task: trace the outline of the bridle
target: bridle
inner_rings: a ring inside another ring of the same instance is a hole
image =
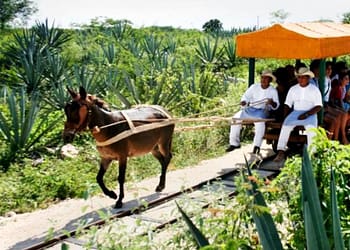
[[[70,133],[75,135],[77,133],[86,130],[91,119],[91,108],[89,104],[84,101],[85,102],[81,102],[77,101],[76,102],[79,106],[79,112],[78,110],[79,116],[79,122],[76,126],[76,123],[68,122],[68,120],[65,124],[65,130],[63,130],[67,133]],[[67,124],[68,124],[75,124],[72,126],[73,125],[67,126]],[[82,107],[84,107],[86,108],[82,110]],[[84,116],[84,117],[82,120],[81,117]]]

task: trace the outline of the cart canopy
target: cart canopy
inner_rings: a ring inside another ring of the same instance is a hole
[[[330,22],[306,22],[302,23],[276,24],[270,27],[253,32],[243,34],[236,36],[237,55],[241,57],[256,58],[268,58],[291,59],[318,59],[332,57],[336,57],[341,55],[350,54],[350,24],[342,24]]]

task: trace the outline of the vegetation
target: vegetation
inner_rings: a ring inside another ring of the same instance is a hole
[[[98,157],[94,148],[94,143],[88,134],[82,134],[73,144],[90,154],[81,154],[76,159],[63,159],[59,156],[62,145],[61,135],[65,118],[63,108],[70,98],[65,87],[76,88],[83,86],[91,93],[99,96],[116,109],[128,108],[136,104],[156,104],[163,105],[177,117],[190,116],[201,116],[202,111],[210,115],[230,115],[238,108],[234,105],[246,86],[245,84],[230,84],[229,76],[244,77],[233,67],[237,66],[233,40],[225,37],[212,37],[195,30],[184,30],[155,27],[139,29],[133,29],[128,21],[94,20],[90,24],[75,30],[62,30],[49,25],[49,21],[38,23],[31,29],[19,29],[4,32],[0,40],[1,55],[0,62],[1,73],[0,110],[0,144],[1,182],[0,187],[4,201],[0,206],[0,215],[12,210],[19,212],[29,211],[69,197],[81,197],[89,186],[94,184]],[[179,168],[216,155],[221,152],[219,145],[226,144],[227,126],[210,131],[185,132],[174,136],[174,158],[170,168]],[[160,173],[158,163],[147,157],[132,160],[129,169],[135,169],[139,179]],[[73,181],[79,173],[86,178],[78,178],[82,182]],[[142,171],[140,165],[150,165],[149,169]],[[112,174],[111,183],[116,178],[117,174]],[[11,189],[5,188],[12,182]],[[48,192],[41,192],[44,187]],[[30,190],[23,195],[23,190]],[[191,158],[194,154],[199,158]]]
[[[211,19],[202,26],[204,32],[209,33],[217,34],[218,33],[223,29],[223,25],[220,20],[216,19]]]
[[[342,16],[342,23],[346,24],[350,24],[350,12],[346,12],[348,13],[344,13]]]
[[[0,216],[9,211],[23,212],[46,206],[53,202],[72,197],[81,197],[99,192],[95,182],[99,158],[90,135],[86,133],[79,136],[73,145],[80,149],[79,157],[62,159],[60,150],[63,145],[61,137],[64,122],[63,107],[69,99],[66,87],[77,89],[81,86],[105,100],[114,109],[129,108],[136,104],[157,104],[165,106],[176,117],[196,117],[211,115],[231,116],[238,108],[237,104],[247,85],[243,79],[247,79],[246,60],[236,57],[234,40],[231,35],[252,30],[244,29],[221,30],[215,34],[191,30],[183,30],[170,27],[150,27],[134,29],[128,20],[96,20],[77,29],[63,30],[49,25],[48,21],[37,24],[30,29],[7,29],[0,31],[0,159],[1,168],[0,179]],[[259,213],[269,212],[271,208],[256,206],[254,197],[247,191],[257,190],[265,195],[267,201],[287,208],[272,214],[283,247],[305,248],[305,237],[300,195],[301,157],[291,159],[273,185],[267,185],[257,178],[255,190],[243,177],[237,180],[240,191],[235,202],[229,200],[213,204],[202,218],[200,209],[192,219],[195,225],[205,225],[203,232],[214,247],[254,247],[261,250],[258,234],[252,221],[251,213],[255,213],[254,220],[259,220]],[[336,226],[330,215],[338,213],[343,239],[349,240],[349,170],[348,148],[324,139],[321,131],[311,160],[321,203],[321,208],[327,236],[331,248],[340,234],[332,236],[332,225]],[[174,137],[174,157],[169,167],[170,171],[223,153],[223,147],[227,142],[228,129],[227,125],[210,130],[176,133]],[[127,181],[136,181],[159,173],[158,163],[148,156],[131,160],[128,166]],[[196,247],[182,225],[176,232],[175,239],[164,243],[164,249],[170,245],[175,249]],[[293,61],[257,60],[256,68],[258,72],[265,68],[275,68]],[[117,173],[106,174],[108,185],[115,185]],[[148,238],[129,242],[140,245],[130,247],[135,249],[146,242],[153,245]],[[338,203],[338,212],[329,199],[336,196]],[[244,139],[252,139],[248,129]],[[118,242],[114,242],[119,248],[127,247]],[[111,237],[111,239],[125,239],[125,237]],[[185,212],[188,208],[179,202]],[[331,190],[329,180],[334,180]],[[336,171],[331,177],[331,168]],[[113,167],[108,171],[116,171]]]
[[[8,24],[16,19],[20,19],[23,23],[29,16],[37,11],[33,4],[33,1],[29,0],[2,0],[0,3],[0,30],[3,30],[7,24]]]
[[[85,247],[100,246],[104,249],[138,249],[146,246],[150,248],[165,249],[256,249],[348,249],[350,236],[349,199],[349,166],[343,166],[343,162],[348,162],[348,147],[335,142],[326,140],[325,130],[318,130],[317,141],[314,145],[313,153],[309,155],[304,148],[303,156],[297,155],[288,160],[280,175],[272,181],[260,177],[248,168],[242,169],[242,175],[235,177],[237,195],[233,200],[226,198],[224,188],[208,189],[208,199],[209,207],[203,210],[200,204],[196,204],[188,198],[184,197],[178,201],[174,213],[178,213],[184,218],[184,222],[169,226],[164,234],[171,236],[158,242],[157,235],[149,229],[147,236],[135,236],[127,233],[126,225],[113,223],[107,227],[108,235],[104,237],[99,236],[95,228],[89,231],[89,244]],[[137,227],[148,228],[140,222]],[[322,189],[318,182],[322,180]],[[343,151],[345,154],[336,154]]]

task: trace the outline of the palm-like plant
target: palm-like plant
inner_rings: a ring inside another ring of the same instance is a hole
[[[223,55],[223,50],[218,48],[219,37],[215,38],[214,44],[213,45],[211,40],[208,36],[206,40],[202,40],[198,39],[197,42],[198,48],[196,48],[197,55],[200,59],[203,64],[205,65],[209,63],[214,64],[218,62],[221,58]]]
[[[39,91],[45,90],[45,86],[41,86],[47,82],[43,81],[45,74],[51,69],[47,67],[52,65],[52,55],[58,55],[64,43],[70,39],[70,36],[63,32],[63,31],[53,27],[48,27],[48,23],[47,19],[45,23],[38,23],[31,30],[25,29],[21,32],[17,32],[14,34],[15,44],[10,45],[6,53],[10,59],[18,76],[27,87],[27,92],[32,93]],[[60,73],[58,72],[50,72],[53,73]]]
[[[32,95],[31,98],[27,98],[25,89],[22,86],[16,94],[15,90],[9,91],[7,98],[8,114],[0,113],[0,135],[8,145],[8,151],[6,157],[9,162],[14,159],[16,155],[28,152],[34,144],[38,142],[43,135],[53,128],[57,123],[57,121],[48,121],[47,116],[39,117],[39,112],[40,108],[39,103],[39,96],[36,94]]]

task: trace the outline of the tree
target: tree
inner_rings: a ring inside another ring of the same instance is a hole
[[[28,19],[28,17],[37,11],[36,7],[34,5],[33,1],[29,0],[0,0],[0,30],[4,29],[6,25],[15,20],[15,19],[19,19],[22,21],[24,21]]]
[[[282,9],[280,9],[276,11],[270,13],[271,23],[271,24],[278,23],[284,23],[288,17],[289,15],[290,14]]]
[[[341,16],[343,16],[342,21],[342,23],[346,24],[350,24],[350,12],[346,12],[348,13],[345,13]]]
[[[217,19],[211,19],[202,26],[204,32],[209,33],[217,33],[223,29],[223,26],[221,22]]]

